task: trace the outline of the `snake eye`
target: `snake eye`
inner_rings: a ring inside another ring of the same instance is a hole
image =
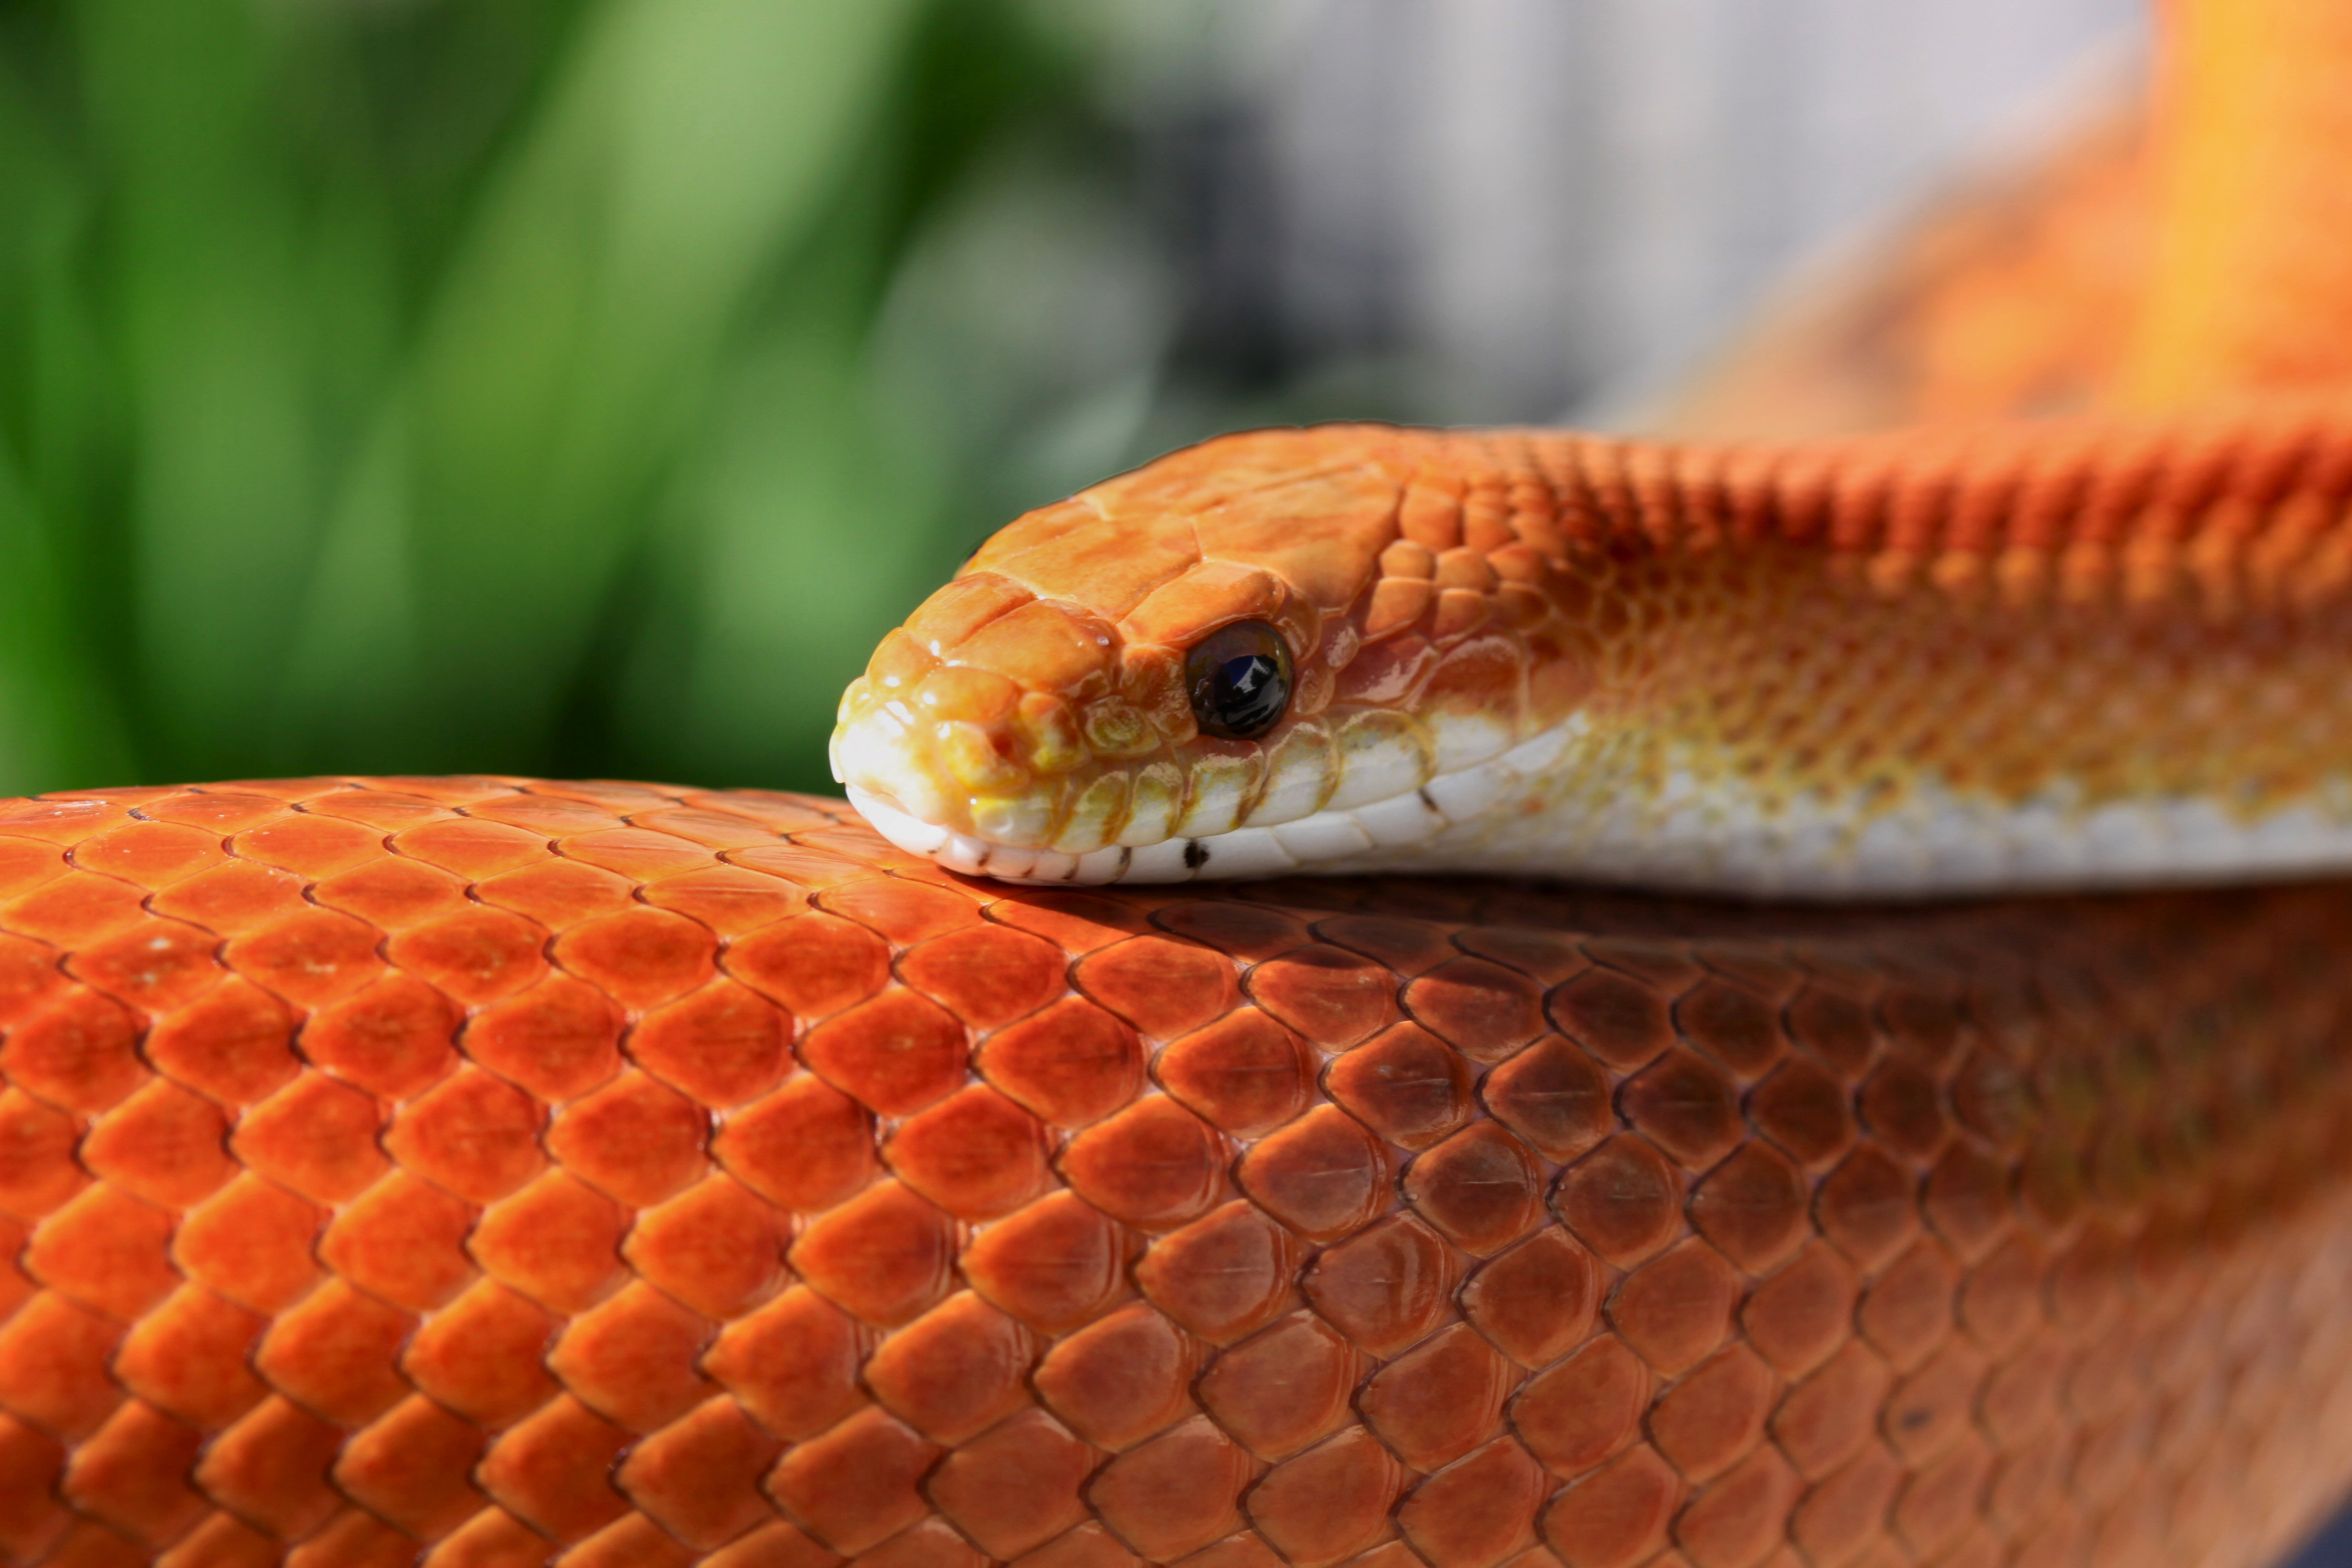
[[[1290,698],[1292,675],[1289,651],[1278,631],[1265,622],[1245,621],[1221,627],[1191,649],[1187,657],[1186,679],[1193,712],[1202,731],[1218,739],[1250,740],[1265,733],[1283,719]]]

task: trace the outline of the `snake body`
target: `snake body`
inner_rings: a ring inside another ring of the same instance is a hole
[[[2351,890],[2338,887],[1777,912],[1454,879],[1327,879],[1072,892],[966,879],[887,845],[837,802],[494,779],[321,779],[47,797],[0,810],[0,1554],[22,1563],[513,1564],[1300,1568],[1739,1568],[1936,1563],[2261,1563],[2311,1528],[2352,1474]]]
[[[2337,871],[2352,861],[2352,337],[2331,224],[2352,13],[2328,0],[2180,0],[2158,74],[2158,259],[2107,413],[1751,446],[1349,426],[1226,437],[1018,520],[886,641],[845,699],[834,760],[854,800],[506,778],[331,778],[58,794],[0,805],[0,1560],[50,1564],[1019,1568],[2260,1568],[2343,1502],[2352,1469],[2352,884],[2111,890]],[[1801,899],[1779,906],[1591,890],[1601,882]]]

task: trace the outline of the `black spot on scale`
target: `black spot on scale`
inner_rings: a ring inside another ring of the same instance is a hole
[[[1188,869],[1197,870],[1210,859],[1210,850],[1206,845],[1196,839],[1187,841],[1183,855],[1183,861]]]
[[[1440,815],[1438,806],[1424,787],[1415,791],[1422,803],[1433,815]]]

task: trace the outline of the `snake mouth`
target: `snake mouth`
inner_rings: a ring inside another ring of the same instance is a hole
[[[1563,723],[1494,757],[1373,799],[1325,808],[1276,825],[1242,826],[1196,837],[1172,837],[1140,845],[1110,844],[1081,853],[997,843],[913,815],[896,803],[850,783],[845,788],[851,803],[882,836],[903,850],[930,858],[953,872],[1032,885],[1165,884],[1193,880],[1260,879],[1312,870],[1410,868],[1417,857],[1450,835],[1475,832],[1505,807],[1537,790],[1572,738],[1573,725]]]

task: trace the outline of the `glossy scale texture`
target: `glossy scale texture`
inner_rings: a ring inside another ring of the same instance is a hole
[[[0,805],[0,1561],[59,1564],[632,1564],[1274,1568],[1714,1568],[2263,1562],[2314,1522],[2352,1477],[2351,888],[1837,912],[1715,907],[1467,882],[1341,881],[1082,894],[967,881],[887,847],[836,804],[800,797],[491,779],[317,779],[65,796]]]

